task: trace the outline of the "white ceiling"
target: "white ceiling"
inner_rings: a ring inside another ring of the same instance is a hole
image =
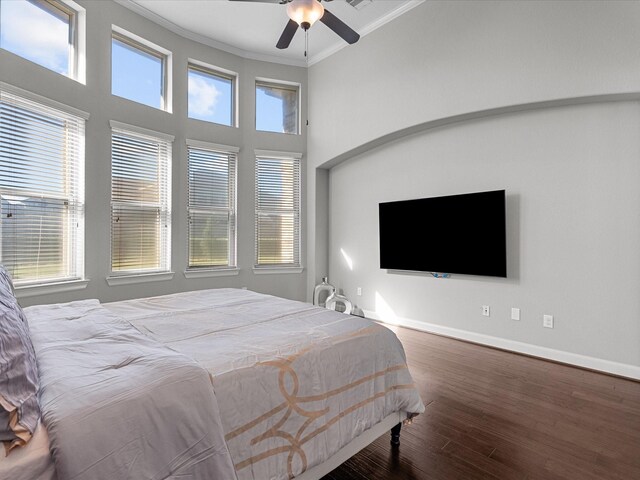
[[[309,30],[309,56],[308,63],[304,56],[304,33],[300,28],[296,33],[288,49],[279,50],[275,46],[288,20],[285,5],[244,1],[212,0],[116,0],[117,2],[183,36],[244,57],[300,66],[311,65],[349,45],[320,21]],[[425,0],[364,0],[362,8],[356,9],[343,0],[335,0],[324,3],[325,7],[362,36],[422,3]]]

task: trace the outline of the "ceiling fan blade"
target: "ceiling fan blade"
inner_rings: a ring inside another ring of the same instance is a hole
[[[277,43],[276,47],[279,49],[286,49],[290,44],[298,28],[298,24],[294,21],[290,19],[282,33],[280,38]]]
[[[326,25],[337,34],[350,44],[356,43],[359,39],[360,35],[339,19],[329,11],[325,7],[324,11],[324,15],[319,20]]]

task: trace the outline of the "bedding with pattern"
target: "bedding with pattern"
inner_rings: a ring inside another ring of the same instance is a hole
[[[330,458],[347,444],[394,412],[404,412],[407,420],[425,410],[409,372],[401,343],[389,329],[372,321],[299,302],[239,289],[223,288],[104,304],[91,300],[24,308],[39,375],[39,403],[57,480],[186,480],[282,480],[292,478]],[[7,454],[6,471],[20,471]],[[47,459],[40,454],[39,470]],[[0,477],[4,468],[0,457]]]
[[[288,479],[326,460],[356,437],[392,413],[404,411],[411,417],[424,411],[424,406],[409,372],[402,344],[391,330],[370,320],[299,302],[245,290],[223,288],[190,292],[104,304],[105,308],[127,320],[141,332],[174,350],[194,359],[210,372],[218,401],[225,437],[239,480]]]

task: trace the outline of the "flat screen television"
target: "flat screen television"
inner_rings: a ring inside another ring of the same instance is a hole
[[[451,274],[462,274],[497,277],[507,277],[506,252],[506,231],[505,190],[492,191],[379,203],[379,212],[380,268],[384,269]]]

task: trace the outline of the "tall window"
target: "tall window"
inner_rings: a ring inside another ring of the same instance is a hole
[[[170,52],[139,37],[114,27],[112,38],[112,94],[159,109],[170,111],[169,65],[170,61]]]
[[[112,177],[111,216],[111,269],[113,274],[127,274],[165,272],[170,271],[170,257],[171,205],[170,190],[171,168],[171,144],[173,137],[112,121]]]
[[[236,267],[236,158],[237,148],[220,146],[188,140],[189,220],[189,269],[224,267]]]
[[[282,84],[265,81],[256,81],[256,129],[263,131],[293,134],[299,133],[299,86],[295,85]]]
[[[296,154],[289,156],[267,152],[256,152],[256,227],[256,267],[300,267],[300,156]]]
[[[84,82],[84,65],[79,64],[84,61],[84,37],[84,27],[85,9],[70,0],[12,0],[0,2],[0,47],[61,74]]]
[[[0,261],[10,272],[17,285],[48,283],[82,279],[84,275],[83,251],[84,241],[84,136],[85,118],[47,106],[9,92],[0,83],[0,200],[1,204],[0,233]]]
[[[225,73],[212,68],[190,62],[188,69],[188,114],[190,118],[231,126],[235,125],[234,113],[235,109],[235,88],[236,78],[235,74]]]

